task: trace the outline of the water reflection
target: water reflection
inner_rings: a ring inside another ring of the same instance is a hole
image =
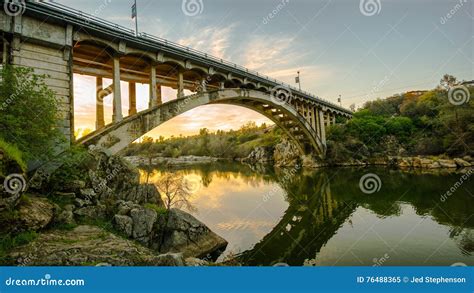
[[[217,233],[230,241],[226,253],[237,254],[243,263],[250,265],[271,265],[282,262],[294,265],[449,265],[458,262],[473,265],[474,240],[473,229],[474,199],[472,195],[473,181],[466,181],[455,193],[443,203],[439,197],[459,180],[460,175],[417,175],[383,169],[358,169],[300,170],[293,176],[288,176],[290,171],[259,166],[248,166],[232,163],[220,163],[185,167],[172,170],[153,169],[149,180],[156,181],[162,172],[178,172],[186,176],[194,176],[200,180],[202,187],[193,194],[192,203],[199,209],[195,215]],[[368,196],[359,190],[359,177],[369,172],[376,173],[381,179],[383,188],[377,193]],[[143,171],[143,179],[147,172]]]

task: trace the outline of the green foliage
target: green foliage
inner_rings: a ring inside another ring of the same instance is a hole
[[[167,209],[165,207],[161,207],[155,204],[148,203],[144,205],[144,207],[155,211],[158,215],[166,214],[167,213]]]
[[[74,180],[85,180],[88,175],[87,170],[88,170],[87,166],[92,163],[92,158],[87,151],[83,146],[73,146],[66,151],[61,157],[62,163],[59,169],[55,170],[50,178],[51,190],[60,190],[62,186]]]
[[[453,105],[448,98],[448,92],[443,87],[455,85],[456,79],[446,74],[441,81],[441,87],[425,92],[411,92],[366,103],[362,109],[355,113],[353,118],[345,124],[331,127],[328,132],[328,160],[333,161],[341,161],[349,159],[357,159],[379,155],[397,155],[396,149],[405,151],[405,155],[439,155],[446,154],[451,156],[474,155],[474,101],[473,97],[474,91],[472,87],[468,88],[471,100],[461,105]]]
[[[149,157],[157,156],[170,157],[175,157],[191,155],[200,156],[212,156],[231,159],[246,157],[256,146],[270,146],[275,144],[281,139],[282,131],[275,127],[270,128],[264,124],[258,126],[253,122],[249,122],[237,130],[221,131],[211,132],[206,128],[201,129],[197,135],[186,137],[172,137],[168,139],[160,138],[154,141],[149,138],[144,138],[141,143],[132,144],[124,151],[124,155],[143,155]]]
[[[54,146],[61,142],[62,136],[60,131],[57,126],[58,120],[58,102],[56,101],[54,92],[47,87],[44,81],[44,76],[34,74],[33,70],[28,68],[8,66],[4,66],[0,71],[0,136],[5,141],[16,146],[23,153],[23,157],[26,161],[33,159],[46,158],[52,154]]]
[[[9,252],[14,248],[19,246],[28,244],[29,243],[37,238],[37,233],[33,231],[26,231],[15,235],[10,233],[4,235],[0,235],[0,262],[3,262]]]
[[[6,142],[0,138],[0,155],[2,158],[0,161],[0,176],[5,176],[11,173],[24,173],[27,168],[26,164],[23,160],[23,155],[21,151],[17,147]]]

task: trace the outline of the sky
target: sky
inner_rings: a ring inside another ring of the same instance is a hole
[[[301,72],[301,88],[334,103],[341,94],[343,106],[348,107],[352,104],[360,106],[366,101],[408,91],[435,88],[444,73],[452,74],[460,80],[472,80],[474,76],[474,48],[473,43],[474,21],[474,0],[238,0],[138,0],[139,31],[155,35],[197,49],[257,71],[293,85],[297,70]],[[191,135],[205,127],[212,130],[237,128],[248,121],[269,122],[266,118],[250,110],[234,106],[211,105],[197,108],[173,119],[152,131],[149,136]],[[131,17],[132,0],[62,0],[57,2],[121,25],[134,29],[135,25]],[[76,75],[74,82],[75,88],[76,128],[94,128],[95,94],[95,80],[90,77]],[[138,110],[145,109],[148,99],[148,85],[138,85]],[[127,83],[122,83],[124,114],[128,111]],[[177,95],[172,89],[163,89],[164,101],[172,99]],[[106,122],[111,120],[111,102],[110,97],[105,101],[106,111]]]

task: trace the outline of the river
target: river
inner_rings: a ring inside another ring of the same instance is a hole
[[[192,214],[229,242],[228,247],[218,260],[237,256],[244,265],[271,265],[283,263],[293,266],[307,265],[326,266],[362,265],[367,266],[392,265],[474,265],[474,182],[472,178],[459,184],[462,174],[416,174],[383,168],[342,168],[311,170],[287,169],[276,169],[266,166],[249,166],[236,163],[213,163],[167,169],[161,168],[150,170],[150,181],[156,181],[163,172],[177,172],[184,175],[190,187],[191,201],[196,210]],[[366,174],[375,174],[379,179],[372,194],[364,193],[359,185],[361,177]],[[442,197],[449,189],[456,189],[452,195]],[[142,176],[146,178],[146,171],[142,170]]]

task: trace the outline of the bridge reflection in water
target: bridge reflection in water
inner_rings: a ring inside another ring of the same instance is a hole
[[[359,190],[359,178],[369,170],[351,169],[300,171],[290,180],[285,180],[285,171],[262,166],[257,172],[246,166],[228,163],[185,167],[174,170],[192,178],[198,177],[202,186],[195,194],[194,202],[199,211],[196,216],[229,241],[229,252],[236,254],[245,265],[272,265],[282,262],[292,265],[449,265],[457,262],[474,265],[474,217],[474,198],[469,193],[474,184],[469,181],[445,202],[440,202],[440,196],[459,179],[459,175],[418,175],[382,169],[370,170],[380,176],[383,185],[380,192],[368,196]]]

